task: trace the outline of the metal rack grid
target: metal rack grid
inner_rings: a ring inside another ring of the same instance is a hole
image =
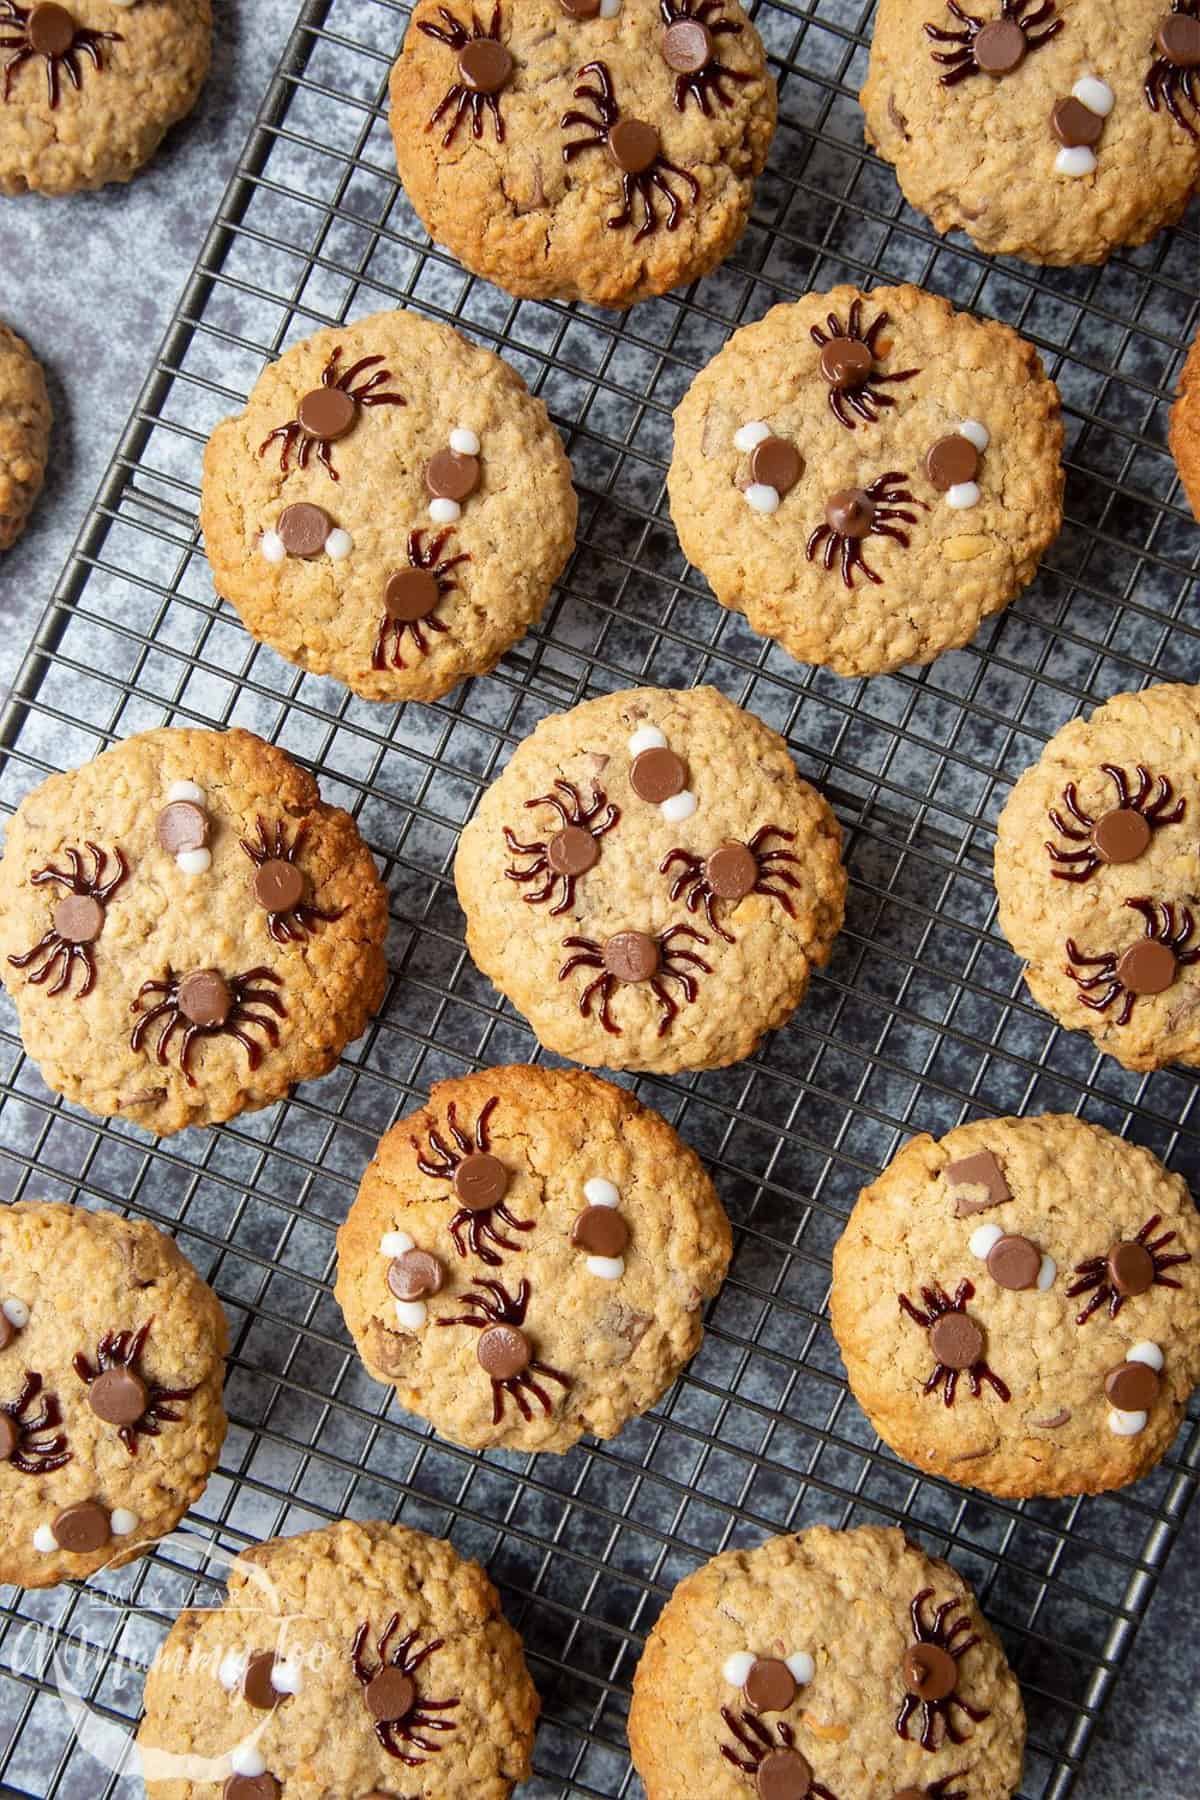
[[[857,1190],[910,1134],[990,1111],[1072,1110],[1147,1144],[1194,1181],[1200,1174],[1197,1080],[1180,1072],[1128,1076],[1032,1006],[993,920],[991,827],[1012,779],[1071,714],[1124,688],[1194,674],[1196,535],[1164,447],[1167,406],[1196,317],[1197,219],[1098,270],[1034,271],[937,240],[863,148],[855,98],[865,67],[871,5],[853,0],[751,6],[780,80],[781,127],[748,234],[729,264],[686,294],[640,305],[628,318],[508,299],[429,245],[396,182],[383,101],[408,9],[389,0],[307,0],[181,304],[22,672],[2,728],[0,806],[127,734],[164,722],[249,725],[318,769],[326,796],[354,810],[393,894],[392,987],[380,1017],[333,1074],[270,1111],[159,1143],[61,1104],[23,1057],[10,1006],[3,1006],[2,1191],[118,1208],[166,1224],[223,1297],[234,1327],[226,1451],[191,1522],[229,1547],[347,1514],[401,1517],[488,1561],[525,1640],[545,1705],[529,1796],[638,1796],[623,1740],[628,1687],[642,1638],[677,1578],[718,1550],[811,1522],[899,1522],[972,1578],[1022,1677],[1032,1728],[1024,1797],[1066,1797],[1193,1490],[1200,1450],[1196,1411],[1159,1471],[1123,1495],[1010,1505],[921,1478],[878,1446],[846,1391],[823,1311],[830,1251]],[[636,1086],[705,1156],[736,1225],[736,1259],[697,1360],[661,1405],[614,1440],[543,1460],[458,1452],[397,1411],[359,1368],[330,1292],[335,1232],[378,1134],[446,1073],[538,1054],[529,1033],[469,964],[449,873],[457,831],[483,787],[538,718],[594,693],[640,682],[712,682],[786,734],[800,768],[832,797],[844,825],[852,886],[845,935],[797,1019],[740,1069]],[[795,665],[718,606],[680,557],[663,498],[673,405],[733,328],[808,287],[909,278],[1014,325],[1039,346],[1067,404],[1068,523],[1032,590],[962,650],[916,673],[853,683]],[[213,596],[195,522],[201,447],[215,420],[239,408],[264,362],[311,329],[386,305],[420,308],[505,354],[544,398],[567,437],[581,494],[580,545],[542,625],[497,670],[432,706],[373,707],[258,648]],[[177,1609],[206,1588],[200,1556],[178,1536],[152,1557],[85,1587],[0,1596],[0,1784],[13,1795],[136,1794],[133,1777],[99,1775],[57,1705],[55,1653],[71,1659],[94,1732],[137,1720],[143,1669]]]

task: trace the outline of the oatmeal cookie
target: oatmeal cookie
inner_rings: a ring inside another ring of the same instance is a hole
[[[10,547],[20,535],[42,485],[47,460],[52,413],[42,368],[22,339],[0,323],[0,552]]]

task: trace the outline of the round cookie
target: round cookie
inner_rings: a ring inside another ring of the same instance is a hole
[[[444,1436],[471,1448],[566,1452],[586,1432],[606,1439],[660,1398],[701,1344],[701,1309],[724,1279],[733,1246],[727,1217],[699,1160],[663,1119],[623,1090],[582,1072],[512,1065],[437,1084],[427,1107],[394,1125],[382,1139],[338,1239],[337,1297],[362,1358],[375,1379],[393,1384],[401,1407],[429,1419]]]
[[[803,998],[812,969],[826,964],[842,920],[845,885],[838,824],[825,800],[797,775],[782,738],[713,689],[645,689],[610,694],[544,720],[515,752],[461,835],[454,873],[474,962],[524,1015],[545,1047],[584,1064],[664,1072],[724,1066],[749,1055],[765,1032],[783,1023]]]
[[[915,286],[862,292],[845,286],[779,306],[736,333],[694,381],[677,410],[669,487],[672,516],[685,554],[708,578],[718,599],[797,658],[851,676],[886,672],[968,643],[984,618],[1001,609],[1027,585],[1061,524],[1063,486],[1060,399],[1032,347],[1001,323],[977,320]]]
[[[721,262],[741,235],[749,216],[754,178],[763,170],[775,127],[776,95],[760,39],[737,0],[500,0],[472,9],[462,0],[418,0],[391,83],[391,121],[400,173],[410,201],[435,242],[448,246],[467,268],[520,297],[575,299],[620,309],[698,278]]]
[[[161,1136],[189,1125],[219,1122],[279,1100],[297,1083],[326,1073],[381,1003],[386,981],[387,895],[351,816],[321,802],[315,781],[281,750],[242,730],[159,729],[135,736],[75,771],[53,775],[24,799],[10,822],[0,874],[0,973],[16,1005],[23,1044],[49,1086],[96,1114],[117,1114]]]
[[[42,368],[22,338],[0,323],[0,552],[10,547],[20,535],[42,485],[48,452],[52,412]]]
[[[269,1541],[247,1551],[232,1565],[223,1609],[182,1612],[148,1672],[139,1745],[150,1800],[324,1800],[333,1795],[382,1800],[402,1792],[431,1800],[505,1800],[530,1773],[530,1752],[539,1705],[516,1631],[504,1620],[496,1590],[479,1564],[462,1559],[450,1545],[399,1525],[345,1520],[319,1530]]]
[[[1007,1497],[1101,1492],[1136,1480],[1169,1449],[1200,1371],[1200,1220],[1185,1183],[1144,1149],[1070,1115],[972,1121],[940,1140],[915,1137],[860,1196],[834,1253],[830,1314],[854,1394],[885,1443],[921,1469]]]
[[[242,414],[217,426],[206,449],[201,514],[205,545],[218,592],[237,608],[249,632],[295,664],[338,678],[367,700],[435,700],[468,676],[489,671],[539,616],[573,546],[577,509],[569,462],[544,407],[505,361],[412,312],[390,311],[315,334],[264,370]]]
[[[0,87],[0,194],[63,194],[129,180],[154,153],[168,129],[192,110],[209,69],[213,19],[210,0],[72,0],[69,6],[29,0],[0,0],[0,52],[5,76]]]
[[[1169,441],[1185,492],[1194,514],[1200,521],[1200,332],[1193,342],[1183,368],[1178,396],[1171,411]]]
[[[1200,177],[1200,0],[965,0],[961,7],[948,0],[881,0],[876,16],[868,76],[861,94],[868,143],[894,166],[905,199],[943,233],[959,227],[984,251],[1055,265],[1099,263],[1119,245],[1140,245],[1181,216]]]
[[[1018,780],[998,821],[995,866],[1000,925],[1017,955],[1026,959],[1025,979],[1034,998],[1066,1027],[1088,1031],[1099,1047],[1132,1070],[1200,1062],[1200,860],[1196,832],[1200,816],[1200,773],[1195,766],[1200,729],[1200,687],[1166,684],[1112,698],[1086,719],[1073,719],[1051,738],[1039,761]]]
[[[1020,1781],[1026,1732],[1018,1683],[968,1584],[947,1562],[927,1556],[898,1530],[868,1527],[840,1531],[817,1527],[718,1555],[678,1584],[648,1639],[635,1675],[629,1730],[633,1761],[652,1800],[856,1800],[869,1793],[881,1800],[1010,1800]]]
[[[126,1562],[173,1528],[202,1491],[217,1461],[227,1424],[222,1402],[227,1326],[220,1302],[168,1237],[150,1224],[61,1204],[20,1202],[0,1206],[0,1491],[5,1528],[0,1544],[0,1581],[37,1589]]]

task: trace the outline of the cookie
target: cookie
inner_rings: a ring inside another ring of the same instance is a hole
[[[968,0],[880,1],[862,100],[868,144],[894,166],[904,198],[942,233],[960,228],[984,251],[1051,265],[1099,264],[1119,245],[1141,245],[1181,216],[1200,176],[1200,0]]]
[[[135,736],[73,772],[55,774],[25,798],[10,822],[0,874],[0,973],[16,1005],[23,1044],[49,1086],[97,1115],[117,1114],[159,1135],[270,1105],[297,1083],[326,1073],[380,1004],[385,986],[386,894],[351,816],[321,802],[315,781],[281,750],[242,730],[159,729]]]
[[[473,960],[524,1015],[545,1047],[584,1064],[664,1072],[724,1066],[749,1055],[765,1032],[783,1023],[803,998],[813,968],[825,965],[842,920],[845,885],[838,824],[824,799],[798,777],[782,738],[712,688],[634,689],[596,699],[544,720],[517,749],[461,835],[454,873]]]
[[[1200,814],[1200,687],[1166,684],[1112,698],[1087,720],[1075,718],[1054,735],[1035,765],[1019,779],[998,821],[995,869],[1000,925],[1017,955],[1026,959],[1025,979],[1034,998],[1066,1027],[1088,1031],[1099,1047],[1131,1070],[1150,1070],[1173,1062],[1200,1063],[1200,854],[1195,833]]]
[[[222,1402],[227,1326],[219,1301],[168,1237],[150,1224],[61,1204],[20,1202],[0,1206],[0,1480],[5,1528],[0,1544],[0,1582],[38,1589],[126,1562],[171,1530],[201,1493],[219,1455],[227,1424]]]
[[[1062,523],[1061,402],[1034,349],[1005,325],[957,312],[942,298],[905,286],[864,292],[844,286],[775,307],[762,320],[739,329],[694,381],[677,410],[669,486],[671,512],[684,551],[710,582],[719,600],[802,662],[822,664],[847,677],[886,672],[960,646],[1027,585]]]
[[[210,0],[73,0],[71,5],[0,0],[0,194],[63,194],[129,180],[155,152],[168,129],[192,110],[209,69],[213,20]]]
[[[364,698],[383,701],[436,699],[468,676],[489,671],[539,616],[574,544],[577,505],[568,460],[544,407],[506,363],[445,327],[409,312],[391,311],[320,333],[289,350],[263,372],[242,414],[217,426],[205,454],[201,519],[216,590],[237,608],[248,630],[294,664],[342,681]]]
[[[1006,1497],[1102,1492],[1140,1478],[1171,1447],[1200,1368],[1200,1221],[1185,1183],[1142,1148],[1070,1115],[972,1121],[937,1142],[924,1134],[912,1140],[860,1196],[834,1253],[831,1318],[854,1394],[885,1443],[921,1469]]]
[[[760,38],[736,0],[489,0],[474,9],[462,0],[418,0],[391,81],[391,122],[400,174],[409,199],[434,241],[447,246],[471,270],[519,297],[575,299],[618,309],[699,278],[724,260],[748,223],[754,178],[763,170],[775,127],[776,95]]]
[[[868,1793],[882,1800],[1008,1800],[1020,1782],[1026,1728],[1020,1692],[997,1637],[981,1614],[970,1586],[948,1563],[928,1556],[898,1530],[868,1527],[840,1531],[817,1527],[718,1555],[678,1584],[648,1639],[635,1676],[628,1730],[634,1763],[652,1800],[859,1800]]]
[[[48,452],[51,417],[50,403],[42,368],[22,339],[0,323],[0,552],[10,547],[20,535],[42,485]]]
[[[1191,347],[1183,369],[1178,396],[1172,410],[1170,422],[1170,446],[1176,462],[1183,487],[1194,514],[1200,520],[1200,333]]]
[[[382,1140],[338,1238],[337,1296],[361,1356],[375,1379],[393,1384],[399,1405],[430,1420],[442,1435],[471,1448],[566,1451],[586,1432],[606,1439],[658,1400],[700,1346],[702,1308],[725,1277],[732,1249],[728,1220],[698,1159],[662,1118],[624,1091],[585,1073],[513,1065],[437,1084],[426,1107],[393,1126]]]
[[[527,1778],[539,1701],[525,1666],[520,1637],[502,1616],[497,1592],[479,1564],[462,1559],[450,1545],[399,1525],[345,1520],[319,1530],[269,1541],[245,1552],[232,1566],[224,1609],[182,1612],[153,1662],[145,1684],[145,1718],[137,1738],[150,1800],[318,1800],[383,1800],[403,1792],[431,1800],[507,1800],[515,1784]]]

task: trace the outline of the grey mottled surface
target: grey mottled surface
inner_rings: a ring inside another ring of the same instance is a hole
[[[0,684],[10,683],[42,605],[56,579],[224,186],[295,10],[293,0],[227,0],[218,7],[220,22],[213,76],[196,116],[178,131],[151,169],[128,188],[62,202],[8,201],[0,203],[0,313],[28,339],[47,365],[57,420],[46,489],[31,528],[0,568]],[[1194,1791],[1197,1730],[1195,1697],[1200,1651],[1192,1626],[1200,1601],[1200,1514],[1194,1512],[1121,1685],[1113,1700],[1078,1792],[1084,1800],[1124,1800],[1153,1793],[1163,1800],[1182,1800]]]

